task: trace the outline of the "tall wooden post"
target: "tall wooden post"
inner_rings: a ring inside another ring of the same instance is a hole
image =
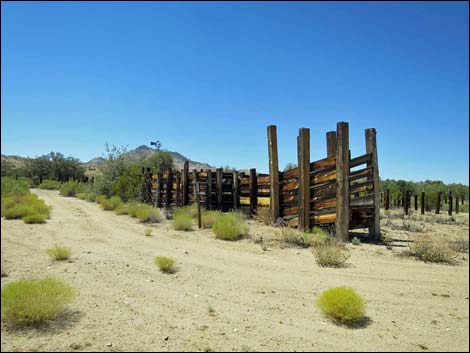
[[[250,208],[250,216],[251,216],[256,213],[257,203],[257,179],[256,170],[257,169],[254,168],[250,169],[249,192]]]
[[[440,213],[441,197],[441,192],[437,192],[436,203],[435,213],[438,214]]]
[[[159,209],[160,208],[162,207],[162,200],[163,182],[163,174],[162,172],[158,172],[157,175],[157,180],[156,199],[156,205]]]
[[[424,215],[425,213],[425,192],[421,192],[421,214]]]
[[[335,226],[336,230],[336,236],[339,241],[349,241],[349,220],[350,222],[349,205],[349,139],[348,122],[337,122],[337,142],[336,165],[336,178],[337,184],[336,197],[337,201]]]
[[[198,221],[198,228],[200,229],[202,228],[201,219],[201,215],[200,196],[200,183],[198,179],[194,184],[195,200],[197,205],[197,209],[198,215],[197,213]],[[194,174],[197,175],[197,172],[195,168],[194,170]]]
[[[299,189],[298,196],[299,194],[298,219],[298,228],[302,231],[310,227],[310,130],[307,128],[299,128],[299,135],[297,140],[298,154],[299,178]]]
[[[270,180],[270,206],[273,220],[276,221],[280,215],[279,192],[279,174],[278,159],[277,138],[276,125],[271,125],[267,127],[268,139],[269,166]]]
[[[418,208],[418,197],[417,193],[414,193],[414,208],[417,212]]]
[[[239,208],[240,203],[239,188],[239,173],[238,171],[234,171],[233,174],[233,206],[234,210],[238,210]]]
[[[216,188],[217,202],[217,206],[218,210],[223,211],[223,169],[219,167],[216,171]]]
[[[176,207],[180,207],[181,205],[181,174],[178,170],[178,172],[176,172],[176,199],[175,201]]]
[[[389,210],[390,206],[390,190],[388,189],[386,189],[385,196],[385,210]]]
[[[459,212],[459,196],[456,196],[455,199],[455,211],[457,215]]]
[[[451,216],[452,216],[453,201],[452,192],[449,192],[448,197],[448,215]]]
[[[167,174],[166,189],[166,207],[169,208],[171,207],[172,192],[173,186],[173,173],[172,168],[168,168]]]
[[[403,198],[404,196],[404,214],[407,215],[408,215],[409,203],[409,191],[405,191]]]
[[[336,156],[336,131],[330,131],[326,133],[327,151],[327,156],[328,158]]]
[[[207,171],[207,178],[206,205],[206,209],[208,210],[212,210],[212,170],[210,169],[208,170]]]
[[[371,153],[371,162],[366,165],[372,168],[374,188],[374,217],[371,221],[369,229],[369,236],[376,240],[380,239],[380,202],[379,195],[380,187],[379,178],[378,157],[377,153],[376,132],[375,128],[365,129],[366,153]],[[348,167],[348,173],[349,171],[349,165]]]
[[[189,204],[189,163],[190,162],[186,161],[184,163],[182,179],[183,187],[182,194],[183,206],[185,206]]]

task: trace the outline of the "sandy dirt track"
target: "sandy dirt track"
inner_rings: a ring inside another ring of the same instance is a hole
[[[352,255],[347,269],[318,268],[309,249],[271,247],[266,251],[249,239],[233,242],[215,240],[211,230],[183,232],[172,230],[170,220],[153,225],[153,237],[144,237],[144,229],[148,227],[129,217],[102,210],[95,203],[59,196],[57,191],[33,190],[48,204],[53,206],[52,218],[42,225],[28,225],[16,220],[1,220],[2,267],[9,275],[1,279],[2,286],[21,277],[36,278],[51,276],[62,279],[77,288],[77,296],[64,314],[46,329],[13,330],[2,322],[1,351],[242,351],[400,351],[469,351],[469,268],[468,255],[459,255],[459,265],[428,264],[396,255],[397,249],[389,250],[379,245],[348,246]],[[356,289],[366,300],[369,323],[361,328],[353,329],[337,326],[322,315],[314,306],[315,298],[328,287],[347,285]],[[70,262],[52,263],[44,251],[56,242],[70,247],[73,251]],[[157,255],[172,256],[178,261],[179,272],[171,275],[160,273],[153,261]],[[269,234],[273,229],[250,221],[250,234],[255,235]],[[468,233],[468,225],[459,231]]]

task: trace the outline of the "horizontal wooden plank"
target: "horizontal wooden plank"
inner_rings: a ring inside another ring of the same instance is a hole
[[[299,184],[297,180],[294,181],[280,185],[280,192],[286,192],[290,191],[297,190],[299,186]]]
[[[313,210],[319,210],[327,208],[332,208],[336,207],[337,202],[336,197],[330,199],[314,202],[313,203]]]
[[[312,185],[324,183],[332,180],[336,179],[336,170],[332,170],[323,174],[324,173],[316,174],[318,175],[311,176],[311,181],[310,179],[311,185]]]
[[[293,178],[298,178],[299,174],[298,168],[295,168],[279,173],[279,180],[285,180]]]
[[[312,224],[323,224],[334,223],[336,220],[336,212],[333,213],[332,213],[321,215],[311,215],[310,218]]]
[[[250,205],[250,198],[248,197],[240,197],[240,205]]]
[[[373,191],[373,188],[374,184],[373,180],[369,180],[371,181],[368,181],[351,185],[350,186],[349,190],[350,194],[361,192],[369,192]]]
[[[310,163],[310,170],[311,172],[316,170],[323,169],[335,166],[336,164],[336,157],[331,157],[327,158]]]
[[[322,188],[316,189],[311,188],[310,191],[310,197],[311,201],[319,201],[336,197],[336,187],[337,189],[336,183],[329,183],[331,184],[327,184],[327,186]]]
[[[262,206],[270,206],[270,198],[268,197],[258,197],[257,200],[257,205]]]
[[[371,153],[367,153],[367,154],[362,155],[354,158],[350,160],[349,165],[350,168],[353,168],[363,164],[371,162],[372,158],[372,154]]]
[[[368,167],[368,168],[361,169],[353,172],[350,172],[349,176],[349,180],[350,182],[358,179],[364,178],[368,178],[372,177],[372,167]]]
[[[298,201],[298,194],[296,193],[292,194],[288,194],[280,195],[279,200],[280,198],[280,203],[283,204],[291,202],[295,202]]]
[[[291,215],[298,214],[298,208],[296,205],[295,207],[285,208],[281,209],[281,213],[284,217],[285,216]]]
[[[374,195],[366,195],[368,196],[364,196],[353,198],[350,199],[350,206],[351,208],[358,207],[370,206],[374,206]]]
[[[257,181],[258,185],[270,185],[270,178],[269,176],[259,177],[258,175]]]

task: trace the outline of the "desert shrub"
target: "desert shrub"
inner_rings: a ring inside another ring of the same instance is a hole
[[[412,255],[421,260],[427,262],[434,262],[453,263],[456,256],[455,252],[449,246],[448,242],[435,236],[426,235],[420,237],[410,244],[410,250]]]
[[[143,204],[133,203],[129,203],[128,206],[128,214],[129,216],[134,218],[137,217],[136,214],[139,207],[140,206],[145,205]]]
[[[169,257],[161,256],[157,256],[155,259],[155,263],[159,268],[162,272],[168,273],[172,273],[175,272],[175,261],[173,258]]]
[[[29,224],[38,223],[46,223],[46,215],[38,213],[37,214],[33,214],[26,216],[25,215],[22,219],[25,223]]]
[[[95,202],[96,200],[97,195],[93,192],[87,192],[85,198],[86,200],[91,202]]]
[[[133,199],[137,199],[141,191],[142,185],[141,167],[137,164],[129,164],[131,165],[126,165],[122,171],[122,173],[117,179],[112,182],[110,190],[113,195],[119,196],[122,200],[127,201]]]
[[[28,280],[22,279],[18,281],[12,282],[4,286],[1,291],[1,314],[8,323],[19,325],[38,324],[43,323],[57,315],[63,308],[67,304],[73,299],[75,292],[72,287],[61,281],[50,278],[39,280]]]
[[[109,199],[103,199],[100,205],[104,210],[115,210],[122,202],[121,198],[118,196],[114,196]]]
[[[235,241],[244,236],[248,235],[249,226],[244,218],[238,213],[231,213],[227,214],[218,216],[213,224],[212,229],[218,239]]]
[[[270,207],[266,207],[260,206],[256,208],[255,214],[255,218],[259,221],[265,225],[271,225],[273,222],[271,211]]]
[[[456,239],[458,240],[453,240],[449,241],[449,246],[453,251],[458,252],[468,253],[469,251],[469,240],[467,239]]]
[[[29,193],[29,181],[24,178],[20,178],[17,180],[13,178],[9,177],[1,177],[1,195],[16,194],[25,194]]]
[[[280,226],[279,229],[282,245],[285,247],[299,247],[304,248],[309,246],[304,237],[304,233],[295,228],[293,228],[289,226]],[[307,240],[309,236],[307,234]]]
[[[127,215],[128,213],[128,204],[124,203],[120,203],[115,209],[115,213],[118,215]]]
[[[190,205],[189,205],[176,209],[180,212],[184,212],[190,215],[190,217],[195,218],[197,217],[198,213],[197,205],[195,203]]]
[[[332,240],[330,240],[320,245],[314,246],[312,251],[314,255],[317,264],[322,267],[335,267],[333,268],[343,267],[345,262],[349,259],[350,255],[348,250],[341,244]]]
[[[60,195],[68,197],[73,197],[78,193],[84,192],[85,191],[83,185],[79,183],[74,181],[70,181],[70,182],[63,183],[60,187],[59,191]]]
[[[203,211],[201,214],[201,224],[202,228],[211,228],[217,217],[220,216],[220,212],[218,211]]]
[[[316,226],[312,227],[312,228],[305,232],[304,237],[303,235],[304,240],[308,245],[313,246],[318,246],[322,245],[326,243],[332,239],[327,231],[320,227]]]
[[[100,204],[100,205],[108,199],[109,198],[105,195],[99,195],[95,197],[95,199],[96,203]]]
[[[59,245],[54,245],[54,246],[46,250],[46,252],[52,259],[56,261],[60,261],[68,259],[70,257],[71,251],[70,249]]]
[[[144,231],[144,235],[148,237],[152,235],[152,229],[150,228],[146,228]]]
[[[43,215],[46,220],[50,215],[51,207],[46,205],[44,201],[38,198],[38,196],[34,194],[10,194],[8,195],[2,195],[1,204],[1,215],[8,219],[23,219],[26,217],[36,215]],[[30,221],[34,218],[29,218]]]
[[[350,325],[356,323],[364,318],[365,310],[365,303],[362,297],[353,289],[349,287],[344,286],[340,287],[331,288],[323,292],[318,298],[316,302],[317,307],[326,315],[341,323]]]
[[[59,181],[51,180],[47,179],[49,180],[44,180],[42,183],[37,186],[37,188],[41,189],[52,190],[59,190],[61,186],[61,184]]]
[[[75,195],[78,199],[85,200],[87,196],[87,193],[78,193]]]
[[[147,223],[155,223],[159,222],[163,220],[163,216],[160,210],[149,205],[143,204],[137,207],[136,213],[135,213],[140,222]]]
[[[357,246],[361,244],[361,242],[359,238],[355,237],[351,240],[351,242],[352,244]]]
[[[190,212],[184,207],[182,208],[176,209],[173,215],[173,226],[175,230],[190,230],[192,227],[193,223],[193,219]]]

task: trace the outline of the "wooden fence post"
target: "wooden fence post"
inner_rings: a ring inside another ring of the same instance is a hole
[[[349,174],[350,170],[349,165],[349,139],[348,122],[337,122],[337,142],[336,165],[336,178],[337,184],[336,197],[337,201],[335,226],[336,230],[336,236],[339,241],[349,241],[349,223],[350,219],[349,208]]]
[[[388,189],[386,189],[385,196],[385,210],[389,210],[390,206],[390,190]]]
[[[238,171],[234,171],[233,174],[233,206],[234,210],[238,210],[239,208],[240,201],[239,190],[239,173]]]
[[[217,206],[218,210],[223,211],[223,169],[219,167],[216,171],[216,188],[217,202]]]
[[[437,192],[436,203],[435,213],[438,214],[440,213],[441,195],[441,192]]]
[[[453,201],[452,192],[449,192],[448,197],[448,215],[451,216],[452,216]]]
[[[417,193],[414,193],[414,208],[417,212],[418,208],[418,197]]]
[[[158,172],[157,175],[157,180],[156,199],[156,206],[159,208],[163,207],[162,206],[162,199],[163,181],[163,174],[162,172]]]
[[[421,214],[424,215],[425,213],[425,192],[421,192]]]
[[[168,168],[167,172],[166,189],[166,208],[170,208],[171,206],[172,193],[173,185],[173,173],[172,168]]]
[[[407,215],[408,215],[409,204],[408,200],[409,202],[409,191],[405,191],[404,195],[403,198],[404,196],[404,201],[403,205],[404,209],[404,214]]]
[[[198,219],[198,228],[200,229],[202,228],[201,221],[201,216],[200,197],[200,183],[198,179],[194,184],[195,200],[197,205]],[[195,168],[194,170],[194,174],[197,175],[197,172]]]
[[[272,219],[275,223],[278,218],[280,214],[279,193],[279,176],[278,159],[277,140],[276,125],[271,125],[267,127],[268,139],[269,166],[270,182],[270,204]]]
[[[208,210],[212,210],[212,171],[213,170],[209,169],[207,171],[207,182],[206,201],[206,209]]]
[[[251,168],[250,171],[249,191],[250,209],[250,216],[251,216],[256,213],[257,203],[257,181],[256,168]]]
[[[330,131],[326,133],[327,151],[327,156],[328,158],[336,156],[336,131]]]
[[[183,187],[182,194],[183,206],[185,206],[189,204],[189,163],[190,162],[186,161],[184,163],[182,179]]]
[[[178,172],[176,172],[176,198],[175,203],[176,207],[180,207],[181,205],[181,174],[178,170]]]
[[[298,227],[301,232],[310,227],[310,130],[307,128],[299,128],[299,135],[297,139],[299,175],[299,189],[298,193],[299,197],[298,216]]]
[[[371,162],[367,164],[368,167],[372,167],[374,188],[374,217],[370,224],[369,231],[369,236],[376,240],[380,239],[380,201],[379,197],[380,185],[379,178],[378,157],[377,153],[376,132],[375,128],[370,128],[365,130],[366,149],[366,153],[371,153]],[[349,164],[348,166],[348,174],[349,172]]]
[[[457,215],[459,212],[459,196],[456,196],[455,199],[455,211]]]

